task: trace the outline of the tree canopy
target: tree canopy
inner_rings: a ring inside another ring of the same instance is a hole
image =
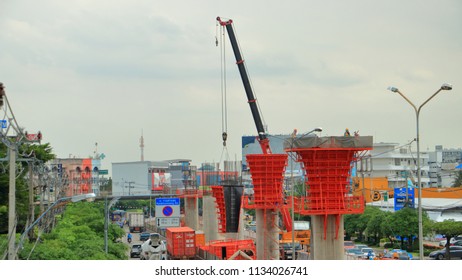
[[[30,159],[29,163],[25,161],[17,162],[16,167],[16,210],[18,217],[17,231],[23,230],[26,223],[29,212],[29,202],[28,198],[29,190],[26,176],[31,165],[34,164],[43,164],[56,157],[52,152],[51,144],[47,143],[46,144],[36,145],[24,144],[19,147],[18,156],[20,158]],[[8,205],[9,183],[9,168],[7,159],[8,149],[6,145],[2,143],[0,146],[0,156],[3,160],[0,166],[0,234],[8,234]]]
[[[370,243],[378,244],[381,238],[387,238],[392,245],[397,241],[401,243],[399,247],[408,249],[410,250],[414,243],[418,234],[418,214],[416,209],[406,207],[396,212],[386,212],[374,207],[367,206],[363,214],[347,215],[344,216],[344,227],[346,236],[349,237],[355,235],[361,240],[365,240],[367,235],[367,241]],[[424,233],[431,231],[431,223],[425,212],[423,216]]]
[[[68,204],[66,208],[52,232],[43,234],[37,242],[26,243],[18,256],[22,259],[45,260],[122,260],[127,259],[127,245],[115,241],[126,233],[118,226],[110,223],[108,231],[108,255],[105,254],[104,229],[104,203],[78,202]]]
[[[446,240],[447,240],[445,248],[446,248],[446,258],[450,260],[449,248],[450,244],[450,240],[451,238],[459,235],[462,234],[462,222],[453,220],[454,219],[448,219],[450,220],[445,220],[441,222],[437,222],[433,223],[432,229],[436,232],[445,236]]]

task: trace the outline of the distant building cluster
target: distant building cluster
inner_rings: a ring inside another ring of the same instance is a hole
[[[199,167],[192,165],[190,159],[178,159],[162,161],[140,161],[112,163],[111,177],[112,181],[112,194],[123,195],[148,194],[154,192],[165,192],[178,189],[196,189],[202,186],[218,185],[226,183],[241,184],[249,188],[252,183],[246,160],[246,154],[261,154],[261,148],[255,136],[242,136],[242,158],[240,162],[204,163]],[[392,197],[393,189],[408,186],[410,181],[416,187],[417,175],[417,156],[409,144],[403,146],[396,143],[375,143],[372,150],[362,155],[357,162],[352,163],[351,178],[351,193],[361,189],[366,200],[374,201],[377,190],[382,195],[388,191]],[[109,170],[101,170],[103,156],[94,158],[77,158],[55,159],[49,165],[61,179],[62,187],[69,196],[88,192],[101,193],[100,187],[108,182]],[[454,183],[462,164],[462,149],[445,149],[439,144],[434,151],[421,152],[420,158],[421,174],[422,188],[444,188],[451,187]],[[292,184],[305,181],[305,174],[303,168],[293,157],[289,156],[285,174],[285,188],[290,189]],[[272,150],[273,154],[284,153],[284,144],[293,140],[292,135],[269,135]]]

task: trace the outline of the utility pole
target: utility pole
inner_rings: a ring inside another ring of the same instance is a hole
[[[8,219],[8,260],[16,260],[16,247],[15,249],[17,219],[16,218],[16,165],[18,149],[23,142],[30,143],[36,142],[40,143],[42,136],[40,131],[36,134],[29,134],[22,129],[18,124],[15,118],[4,90],[4,85],[0,82],[0,109],[4,104],[5,117],[12,116],[5,119],[1,120],[0,131],[0,140],[7,146],[9,153],[8,152],[9,160],[9,170]]]
[[[120,198],[121,197],[116,197],[111,200],[109,204],[108,205],[107,197],[106,195],[105,200],[105,222],[104,226],[105,240],[104,245],[105,243],[105,253],[108,254],[108,236],[109,218],[109,210]]]
[[[128,183],[128,193],[129,191],[128,195],[130,196],[131,194],[130,189],[134,188],[135,187],[131,185],[135,183],[136,182],[130,181],[132,182],[125,182]]]
[[[9,227],[8,234],[9,238],[8,249],[8,260],[14,260],[16,257],[15,253],[16,229],[16,206],[15,208],[16,201],[15,197],[16,193],[16,186],[15,182],[16,176],[16,146],[12,145],[9,149],[9,188],[8,223]]]
[[[33,162],[30,162],[29,165],[29,215],[28,222],[26,225],[27,228],[34,220],[35,218],[34,196],[34,192],[33,177]],[[29,234],[29,239],[33,238],[34,233],[32,230]]]

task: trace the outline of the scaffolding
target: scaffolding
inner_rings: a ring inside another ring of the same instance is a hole
[[[292,143],[285,144],[285,150],[288,152],[295,152],[297,157],[297,161],[302,163],[306,174],[305,178],[306,192],[306,196],[295,199],[294,209],[300,214],[305,215],[319,215],[324,217],[324,238],[326,237],[327,221],[328,215],[334,215],[336,223],[336,240],[338,237],[338,232],[341,214],[359,214],[364,212],[364,201],[363,197],[353,196],[349,194],[349,181],[351,176],[350,172],[353,164],[364,150],[372,150],[372,137],[368,136],[362,137],[356,136],[354,137],[346,136],[344,137],[313,137],[297,139]]]

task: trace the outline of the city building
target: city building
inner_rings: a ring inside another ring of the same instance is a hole
[[[370,153],[371,160],[370,162],[371,166],[365,173],[372,178],[383,177],[387,179],[389,188],[402,187],[406,187],[408,180],[415,182],[417,182],[417,155],[410,150],[410,145],[401,146],[396,143],[374,143],[373,149]],[[429,187],[430,183],[429,175],[428,154],[421,152],[420,157],[421,181],[423,188]]]
[[[100,194],[100,186],[108,180],[103,176],[108,174],[106,170],[101,170],[101,157],[96,158],[61,158],[55,159],[49,162],[51,169],[57,173],[59,178],[63,179],[63,188],[65,191],[66,196],[72,196],[80,194],[91,193]]]
[[[189,164],[191,160],[181,159],[164,161],[140,161],[130,162],[112,163],[112,191],[113,195],[145,195],[154,192],[170,192],[179,189],[192,188],[196,188],[196,167]]]
[[[462,161],[462,149],[443,149],[442,145],[435,146],[435,151],[429,152],[430,180],[430,185],[433,187],[449,187],[453,185],[458,171],[456,168]]]

